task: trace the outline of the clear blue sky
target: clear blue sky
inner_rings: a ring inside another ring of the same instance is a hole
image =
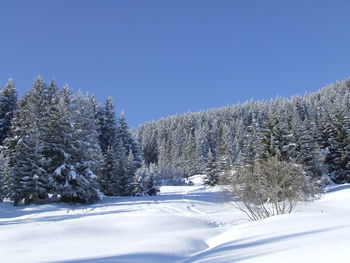
[[[350,61],[350,1],[330,0],[303,0],[298,1],[242,0],[231,1],[217,0],[175,0],[103,0],[33,0],[29,1],[0,0],[0,84],[4,85],[8,78],[14,78],[20,95],[30,88],[35,77],[40,74],[47,82],[54,77],[60,86],[66,83],[74,90],[94,93],[101,103],[108,95],[114,98],[118,112],[123,108],[131,126],[136,127],[141,123],[174,114],[207,109],[253,99],[268,99],[277,95],[288,96],[314,91],[330,83],[349,77]]]

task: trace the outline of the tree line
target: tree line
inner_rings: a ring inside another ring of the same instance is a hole
[[[80,92],[74,95],[66,85],[60,90],[53,80],[48,85],[39,77],[34,80],[33,86],[22,99],[18,100],[14,82],[10,79],[0,92],[0,143],[1,147],[0,164],[0,201],[6,196],[13,201],[14,205],[27,204],[40,200],[54,200],[72,203],[92,203],[101,199],[103,194],[109,196],[154,195],[158,190],[154,183],[153,175],[143,164],[143,159],[139,143],[130,132],[123,112],[120,117],[116,118],[112,99],[108,97],[104,105],[98,104],[93,96],[84,95]]]
[[[39,76],[34,82],[32,87],[19,101],[13,81],[9,80],[0,92],[0,201],[4,197],[10,198],[15,205],[26,204],[40,200],[58,200],[67,202],[91,203],[99,200],[103,194],[108,196],[155,195],[159,189],[154,185],[164,183],[183,183],[184,179],[195,174],[206,174],[206,183],[213,186],[219,182],[219,175],[228,175],[227,171],[271,160],[301,165],[307,175],[316,178],[327,177],[337,183],[350,183],[350,80],[345,80],[324,88],[314,93],[288,99],[278,97],[269,101],[252,101],[227,107],[200,112],[174,116],[143,124],[137,129],[131,132],[128,126],[123,112],[118,119],[115,115],[112,98],[107,98],[104,105],[98,104],[93,96],[72,93],[67,86],[59,89],[54,81],[47,84]]]
[[[350,183],[350,79],[326,87],[314,93],[293,97],[289,99],[278,97],[269,101],[249,101],[245,103],[201,112],[173,116],[141,125],[134,133],[140,142],[145,162],[156,166],[160,169],[170,170],[185,177],[200,173],[207,174],[207,183],[212,185],[218,182],[218,175],[237,166],[242,166],[274,158],[283,161],[302,165],[310,176],[317,178],[325,176],[337,183]]]

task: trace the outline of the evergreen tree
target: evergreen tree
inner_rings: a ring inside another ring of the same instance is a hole
[[[207,136],[209,129],[208,125],[204,125],[200,127],[195,131],[196,144],[197,156],[198,157],[197,162],[197,169],[200,173],[204,173],[206,169],[207,156],[210,148],[209,142]]]
[[[83,97],[81,93],[79,92],[77,97],[74,102],[73,111],[74,109],[73,119],[75,134],[76,154],[78,159],[75,161],[81,166],[86,166],[86,170],[87,169],[94,173],[99,174],[100,172],[100,167],[102,159],[102,154],[98,138],[98,129],[95,117],[94,106],[91,102],[91,99],[87,96]]]
[[[336,111],[329,116],[326,126],[327,134],[329,135],[328,142],[329,148],[328,146],[326,150],[326,154],[325,163],[327,164],[331,179],[337,183],[345,183],[350,182],[350,122],[349,117],[339,110],[334,110]]]
[[[43,152],[43,144],[42,137],[43,133],[41,128],[45,114],[45,99],[46,87],[41,78],[39,77],[34,80],[33,88],[26,93],[24,97],[20,102],[18,111],[16,111],[15,116],[12,121],[11,134],[5,141],[4,153],[6,157],[5,178],[7,193],[12,199],[16,205],[24,199],[26,204],[37,198],[47,198],[49,189],[49,178],[45,168],[46,162]],[[33,155],[28,153],[32,151]]]
[[[52,184],[54,193],[59,196],[61,201],[72,203],[92,203],[100,199],[99,187],[97,182],[98,178],[94,172],[97,162],[94,158],[98,154],[96,129],[93,126],[87,129],[87,125],[92,125],[95,117],[90,115],[91,111],[83,106],[87,107],[82,98],[78,98],[74,109],[72,102],[72,95],[67,86],[65,86],[59,95],[57,106],[53,113],[56,117],[56,124],[60,124],[61,133],[56,135],[56,139],[63,135],[64,137],[60,145],[58,141],[53,142],[57,150],[56,155],[52,159],[55,169],[52,174]]]
[[[208,158],[206,170],[206,175],[204,179],[204,184],[212,186],[216,185],[219,181],[219,175],[216,161],[211,151],[211,149],[208,154]]]
[[[240,155],[239,156],[236,164],[242,166],[252,166],[255,161],[258,160],[264,156],[262,153],[262,147],[259,140],[259,135],[257,130],[258,130],[257,126],[253,124],[253,125],[247,127],[247,131],[245,132],[244,133],[244,139],[242,143]]]
[[[292,139],[287,129],[285,124],[275,115],[278,113],[270,111],[265,129],[263,129],[261,139],[262,149],[260,158],[264,160],[271,158],[276,156],[279,160],[284,161],[282,160],[288,161],[290,158],[289,154],[292,146]]]
[[[114,147],[109,147],[106,151],[104,155],[103,163],[101,173],[102,171],[102,176],[100,181],[102,190],[105,195],[109,196],[113,196],[117,195],[118,184],[119,182],[117,175],[118,177],[118,170],[117,166],[118,162],[116,153]]]
[[[114,195],[121,196],[127,196],[132,195],[130,187],[130,183],[131,184],[133,179],[133,175],[130,168],[130,162],[127,155],[126,154],[127,151],[123,144],[123,142],[120,138],[115,144],[114,146],[115,150],[116,161],[117,161],[115,178],[116,182],[115,181],[116,186],[115,193]],[[134,167],[131,168],[134,169]]]
[[[160,139],[159,137],[158,143],[159,155],[159,159],[158,164],[160,168],[172,166],[173,163],[175,162],[173,158],[172,159],[171,149],[172,149],[171,145],[171,141],[168,137],[166,132],[162,132],[162,135]]]
[[[314,177],[321,177],[321,165],[322,159],[319,145],[317,143],[312,133],[314,129],[309,121],[306,119],[301,123],[295,123],[294,128],[296,131],[296,138],[297,138],[295,150],[295,160],[297,164],[302,164],[306,172],[310,175]]]
[[[132,185],[134,178],[133,170],[136,168],[132,167],[131,169],[132,162],[129,161],[128,156],[126,156],[126,151],[123,145],[121,139],[113,145],[108,149],[104,157],[104,163],[102,171],[102,177],[101,184],[104,194],[108,196],[124,196],[133,195],[133,189],[136,185]]]
[[[186,176],[186,177],[194,175],[197,173],[198,162],[198,158],[197,153],[196,144],[194,135],[190,134],[189,134],[184,141],[185,143],[182,156],[180,156],[182,170],[181,168],[182,173]]]
[[[43,168],[44,158],[42,154],[42,145],[39,139],[39,132],[36,130],[33,131],[20,140],[17,146],[14,158],[15,162],[10,174],[10,192],[9,196],[11,200],[13,200],[15,207],[24,200],[24,204],[28,204],[32,201],[38,198],[47,198],[47,193],[48,179]]]
[[[148,165],[152,163],[158,163],[158,156],[159,154],[157,144],[158,131],[156,127],[151,123],[150,125],[144,126],[144,129],[137,130],[136,132],[136,136],[140,141],[140,145],[142,145],[142,154],[144,158],[145,163]]]
[[[110,147],[114,144],[116,140],[117,129],[116,116],[115,118],[114,107],[113,102],[111,97],[108,97],[103,108],[102,107],[98,107],[97,112],[97,117],[99,137],[100,146],[103,154],[105,154]]]
[[[4,155],[0,150],[0,202],[4,201],[3,200],[5,190],[4,192],[5,175],[4,177],[5,171],[5,159]]]
[[[132,182],[133,188],[133,195],[138,196],[144,196],[148,195],[152,196],[157,194],[159,192],[159,188],[156,186],[155,181],[155,174],[152,170],[151,168],[144,164],[143,166],[136,171],[133,183]]]
[[[16,93],[14,82],[10,79],[0,92],[0,145],[2,145],[4,140],[6,139],[10,130],[12,118],[17,107],[17,91]]]
[[[119,195],[124,196],[133,194],[132,183],[134,180],[135,172],[142,164],[141,151],[138,143],[129,131],[124,114],[123,112],[121,116],[116,122],[111,98],[108,98],[104,108],[98,116],[99,132],[99,137],[104,159],[104,166],[102,170],[101,186],[104,194],[111,196]]]
[[[118,120],[116,134],[116,140],[118,141],[120,140],[125,151],[125,155],[128,156],[131,152],[133,157],[132,163],[133,161],[133,165],[136,169],[141,167],[142,165],[142,157],[140,147],[137,140],[133,137],[129,130],[126,120],[124,112],[122,112],[120,117]]]

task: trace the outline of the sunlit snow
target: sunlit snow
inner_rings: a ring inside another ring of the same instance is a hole
[[[278,216],[256,222],[249,222],[243,214],[228,203],[218,187],[207,187],[200,184],[200,178],[196,177],[194,186],[165,186],[161,188],[161,195],[152,197],[134,197],[106,198],[101,202],[90,206],[60,204],[32,205],[28,207],[14,207],[8,202],[0,204],[0,248],[1,262],[11,263],[34,262],[134,262],[142,263],[153,262],[294,262],[349,262],[348,253],[350,242],[350,186],[346,185],[333,187],[319,200],[313,203],[300,205],[293,214]]]

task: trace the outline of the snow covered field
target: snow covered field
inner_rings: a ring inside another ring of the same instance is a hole
[[[350,185],[332,187],[322,198],[316,202],[299,206],[293,214],[274,217],[257,222],[249,222],[242,213],[228,204],[218,188],[205,187],[198,183],[193,186],[174,186],[162,187],[160,196],[146,197],[107,198],[102,202],[90,206],[57,204],[33,205],[26,207],[14,207],[9,203],[0,203],[0,261],[5,263],[42,262],[136,262],[140,263],[155,262],[303,262],[349,262],[350,230]]]

